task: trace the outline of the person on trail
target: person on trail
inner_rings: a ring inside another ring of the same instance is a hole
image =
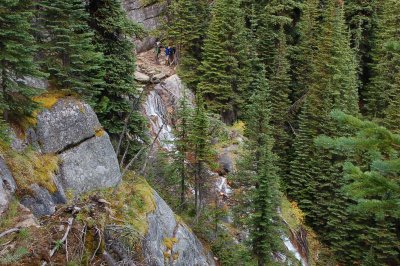
[[[157,41],[155,45],[155,51],[156,57],[155,55],[156,63],[159,64],[159,56],[161,52],[161,47],[162,49],[161,42],[159,41]]]
[[[173,46],[170,51],[170,65],[172,65],[176,64],[176,48],[177,47]]]
[[[170,53],[171,47],[169,46],[165,48],[166,61],[164,62],[166,62],[165,65],[169,65],[170,57]]]

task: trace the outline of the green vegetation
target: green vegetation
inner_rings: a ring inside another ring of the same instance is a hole
[[[59,168],[59,160],[56,155],[48,154],[41,154],[28,148],[23,154],[9,149],[1,148],[1,152],[5,158],[7,164],[13,174],[13,176],[18,186],[19,193],[31,193],[30,185],[37,184],[47,189],[50,193],[54,193],[57,189],[53,179]]]
[[[25,116],[30,116],[31,112],[36,108],[36,103],[30,99],[39,92],[24,81],[25,78],[43,77],[43,73],[39,71],[38,66],[33,59],[36,54],[37,45],[34,40],[31,24],[33,18],[32,7],[32,1],[26,1],[14,0],[12,1],[2,1],[0,11],[1,22],[0,25],[0,86],[1,90],[0,103],[0,138],[6,139],[6,126],[5,121],[16,121]]]

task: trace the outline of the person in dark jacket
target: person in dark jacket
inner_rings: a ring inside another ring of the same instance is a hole
[[[170,59],[170,57],[171,47],[169,46],[165,48],[166,61],[165,61],[166,63],[164,64],[169,65]]]

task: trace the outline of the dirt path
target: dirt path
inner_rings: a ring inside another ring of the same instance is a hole
[[[137,55],[137,63],[138,71],[146,74],[150,76],[155,75],[161,73],[165,74],[167,77],[170,76],[174,75],[176,72],[176,66],[169,66],[165,65],[165,55],[163,50],[161,54],[160,55],[159,60],[159,64],[158,65],[155,59],[155,54],[153,50],[149,50],[151,51],[144,52]]]

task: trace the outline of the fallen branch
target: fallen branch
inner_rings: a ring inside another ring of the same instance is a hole
[[[95,257],[95,256],[99,249],[101,245],[102,238],[101,237],[101,232],[97,227],[97,225],[95,228],[97,232],[99,238],[98,243],[98,245],[91,258],[89,262],[90,265],[92,261]]]
[[[15,227],[17,228],[12,228],[5,231],[0,234],[0,238],[12,233],[17,232],[19,232],[21,228],[19,227]]]
[[[69,218],[67,222],[68,224],[67,229],[63,237],[60,241],[61,245],[62,244],[65,242],[72,227],[72,225],[74,218]],[[52,257],[57,250],[57,245],[50,251],[49,256],[49,260]],[[47,263],[48,262],[43,262],[42,266],[45,266]]]

